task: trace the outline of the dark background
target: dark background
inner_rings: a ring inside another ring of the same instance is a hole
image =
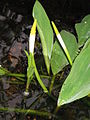
[[[53,19],[56,19],[62,16],[70,15],[78,17],[82,15],[86,15],[86,14],[90,13],[90,0],[38,0],[41,2],[44,7],[49,17]],[[0,0],[0,8],[1,8],[7,4],[12,10],[18,13],[25,15],[30,15],[32,11],[32,10],[35,0]]]

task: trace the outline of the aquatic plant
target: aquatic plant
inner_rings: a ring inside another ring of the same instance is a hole
[[[53,99],[55,98],[51,95],[53,86],[54,85],[55,77],[65,66],[69,64],[71,65],[71,69],[69,74],[65,81],[64,82],[60,91],[59,96],[57,102],[57,108],[65,104],[67,104],[84,97],[88,95],[90,92],[90,53],[89,55],[90,47],[90,26],[89,28],[90,22],[90,15],[86,16],[81,22],[76,24],[75,27],[77,34],[78,38],[78,42],[76,41],[76,37],[71,33],[64,30],[62,30],[59,34],[59,32],[54,22],[52,22],[52,26],[51,27],[50,21],[44,9],[40,3],[36,0],[36,1],[33,8],[33,15],[34,21],[33,25],[31,29],[29,40],[29,52],[25,50],[26,55],[28,59],[27,76],[26,90],[25,90],[24,94],[26,97],[29,93],[29,86],[33,77],[34,73],[40,85],[44,91],[46,93]],[[40,36],[42,46],[43,54],[47,70],[48,75],[50,75],[50,67],[53,75],[50,87],[50,89],[48,90],[42,81],[37,68],[36,65],[34,55],[34,49],[35,39],[36,27],[37,25],[37,29]],[[0,66],[0,75],[3,76],[3,75],[14,76],[18,79],[24,81],[25,75],[12,73],[4,68]],[[58,39],[57,38],[53,44],[53,27]],[[59,43],[58,41],[59,39]]]
[[[89,36],[90,38],[89,29],[90,15],[89,15],[83,19],[81,23],[76,24],[76,30],[78,37],[78,42],[76,42],[76,39],[74,35],[64,30],[59,34],[59,33],[53,21],[52,24],[55,31],[57,38],[59,39],[60,45],[59,44],[57,41],[54,43],[51,57],[51,68],[54,75],[56,75],[62,68],[66,66],[66,65],[70,63],[72,66],[71,71],[69,75],[65,81],[65,82],[63,85],[59,96],[57,105],[60,106],[64,104],[66,104],[73,101],[83,97],[89,94],[90,92],[90,83],[89,76],[90,68],[89,68],[88,67],[90,63],[90,58],[89,53],[90,45],[87,46],[89,47],[85,50],[87,52],[83,53],[84,51],[81,51],[79,55],[77,55],[78,51],[80,46],[83,46],[86,41],[88,41]],[[36,1],[36,2],[33,9],[33,15],[36,20],[37,18],[37,24],[39,28],[38,29],[40,35],[43,36],[44,36],[45,39],[42,39],[44,37],[41,37],[42,42],[43,40],[43,44],[44,43],[46,39],[48,43],[49,42],[49,46],[51,44],[49,41],[44,34],[45,34],[44,28],[48,25],[44,17],[43,18],[44,14],[42,8],[42,7],[38,1]],[[85,60],[87,59],[87,61],[85,62],[82,61],[82,57],[83,61],[85,57]],[[85,79],[85,77],[87,74],[87,79]],[[82,27],[82,30],[79,28]],[[82,76],[82,72],[83,74],[83,79]],[[49,27],[47,30],[49,31]],[[47,47],[46,50],[47,51],[48,51]],[[86,87],[87,85],[87,89],[86,91]],[[78,70],[75,69],[79,68],[78,69]],[[87,68],[88,68],[88,70],[86,70]],[[72,77],[68,77],[71,76],[73,76]],[[83,41],[82,39],[83,36]],[[72,63],[73,60],[73,65]],[[80,65],[81,62],[81,67]],[[72,88],[72,93],[71,91]],[[87,92],[82,92],[85,91]],[[63,47],[63,51],[62,49]],[[78,82],[78,86],[77,84]],[[69,89],[70,87],[70,91]],[[67,97],[67,101],[66,99]],[[70,99],[70,101],[68,100]],[[77,60],[78,59],[80,60]],[[69,63],[68,62],[69,60]],[[74,76],[74,79],[73,77]],[[70,98],[69,97],[70,95]]]

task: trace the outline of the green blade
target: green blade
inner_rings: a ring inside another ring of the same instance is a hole
[[[90,43],[89,46],[87,48],[82,51],[81,52],[76,59],[72,67],[71,71],[69,75],[65,81],[63,85],[59,94],[58,102],[58,106],[64,105],[65,104],[70,103],[76,100],[86,96],[90,93],[90,52],[89,54],[90,50]]]
[[[62,71],[62,68],[66,66],[68,63],[69,65],[69,63],[66,56],[65,55],[64,50],[63,52],[62,48],[58,42],[57,40],[54,44],[52,53],[51,64],[51,68],[54,75],[57,74],[61,69]],[[72,34],[64,30],[62,31],[60,32],[62,33],[60,33],[65,44],[67,48],[70,55],[72,62],[74,60],[77,54],[78,47],[75,36]]]
[[[49,73],[50,67],[50,62],[51,56],[53,45],[53,32],[52,28],[50,24],[50,21],[44,9],[40,3],[39,4],[38,0],[35,2],[35,4],[33,8],[33,16],[37,21],[37,27],[41,40],[43,50],[43,54],[45,59],[45,61],[47,68],[48,73]]]

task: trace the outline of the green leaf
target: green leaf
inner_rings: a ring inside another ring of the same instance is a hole
[[[33,60],[34,58],[32,53],[27,54],[29,53],[25,50],[26,55],[28,59],[28,63],[27,72],[27,79],[26,88],[26,92],[28,92],[29,87],[30,83],[33,78],[34,71]]]
[[[90,15],[89,15],[84,18],[83,19],[81,23],[79,23],[75,24],[76,31],[78,36],[78,44],[80,48],[86,41],[90,36]]]
[[[50,66],[50,62],[51,56],[53,45],[53,31],[51,26],[50,23],[49,19],[44,9],[41,4],[37,1],[36,1],[34,6],[33,9],[33,16],[36,20],[37,18],[37,27],[41,40],[43,50],[43,54],[45,59],[45,61],[47,68],[47,69],[49,73]]]
[[[5,70],[4,69],[3,70],[1,66],[0,68],[0,76],[2,76],[6,74]]]
[[[27,83],[29,80],[29,84],[31,80],[32,80],[34,72],[33,59],[33,55],[30,53],[29,55],[27,51],[25,51],[26,54],[28,58],[28,62],[27,73]]]
[[[33,64],[33,55],[30,53],[29,55],[28,52],[25,50],[24,50],[26,55],[28,59],[28,63],[27,74],[27,80],[28,78],[27,82],[28,80],[29,82],[32,77],[34,72],[34,68],[32,62]]]
[[[81,52],[76,59],[73,64],[71,71],[69,75],[65,81],[63,85],[59,94],[58,102],[58,106],[64,105],[65,104],[70,103],[76,100],[86,96],[90,93],[90,52],[89,54],[90,50],[90,43],[89,46],[87,48],[82,51]]]
[[[89,23],[90,21],[90,14],[86,16],[82,19],[82,23],[86,23],[85,22]]]
[[[86,42],[83,48],[81,49],[83,50],[87,48],[90,44],[90,37]]]
[[[56,41],[54,44],[52,53],[51,62],[51,68],[54,75],[57,74],[61,69],[62,71],[62,68],[66,66],[68,63],[69,65],[69,63],[66,57],[64,52],[61,47],[59,43]],[[64,30],[62,30],[60,34],[61,34],[63,40],[69,52],[70,56],[72,60],[73,61],[77,54],[78,47],[77,44],[76,39],[74,35]]]
[[[23,74],[12,73],[6,69],[0,66],[0,76],[4,76],[4,75],[8,76],[12,76],[15,77],[20,80],[25,81],[22,77],[25,77],[25,75]]]
[[[1,65],[0,67],[0,74],[1,76],[5,75],[9,75],[11,72],[7,70],[7,69],[2,67]]]
[[[30,79],[33,77],[34,72],[33,59],[33,55],[31,54],[29,55],[28,56],[28,63],[27,74],[27,78]]]
[[[30,82],[30,78],[34,77],[33,76],[34,71],[33,60],[33,55],[30,53],[29,55],[28,52],[25,50],[24,50],[26,55],[28,59],[28,65],[27,72],[27,76],[28,80],[27,81],[29,80]]]

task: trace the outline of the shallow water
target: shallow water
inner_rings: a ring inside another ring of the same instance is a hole
[[[13,72],[22,73],[26,73],[27,64],[27,60],[26,56],[24,52],[24,49],[28,50],[28,38],[30,29],[33,22],[32,13],[32,11],[33,5],[35,1],[27,0],[28,1],[22,0],[16,1],[6,0],[1,0],[0,3],[0,64],[9,70]],[[25,84],[13,84],[9,82],[16,80],[12,77],[2,77],[1,79],[0,77],[1,82],[0,83],[0,107],[22,108],[27,109],[31,109],[44,110],[50,112],[54,111],[56,104],[48,95],[44,94],[36,79],[32,83],[30,87],[30,95],[26,98],[25,99],[23,93],[25,89]],[[75,34],[76,34],[74,28],[74,24],[82,19],[82,17],[89,13],[90,13],[90,9],[88,0],[84,2],[85,1],[78,2],[78,0],[69,0],[71,1],[66,0],[62,1],[58,0],[56,1],[52,0],[52,2],[45,0],[46,1],[41,1],[50,19],[55,21],[56,25],[60,29],[58,30],[65,29]],[[61,119],[62,120],[90,120],[90,106],[86,102],[90,100],[89,98],[85,98],[81,100],[65,106],[61,108],[57,115],[59,115]],[[11,112],[13,113],[6,111],[8,112],[0,112],[0,120],[46,120],[50,118],[37,117],[13,112]],[[58,84],[62,84],[63,80],[65,79],[69,72],[69,67],[67,67],[65,71],[63,76],[60,81],[57,76],[56,80],[53,95],[57,97],[58,95],[59,90],[61,86],[58,86]],[[43,59],[40,45],[38,48],[36,44],[35,51],[35,56],[38,66],[39,70],[40,68],[39,64],[43,63]],[[49,79],[44,78],[43,80],[44,84],[48,87],[50,83]],[[37,45],[39,41],[38,33],[37,36]],[[43,72],[45,68],[43,64]],[[50,119],[54,120],[54,117]],[[56,85],[57,89],[58,90],[55,89]],[[39,60],[37,59],[40,58]],[[62,74],[61,72],[60,75]]]

